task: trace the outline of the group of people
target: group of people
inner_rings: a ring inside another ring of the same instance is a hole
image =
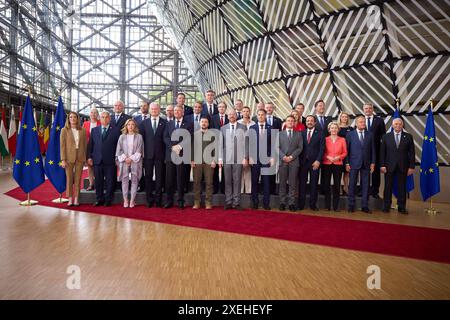
[[[325,102],[321,100],[314,103],[314,114],[303,116],[305,106],[300,102],[284,120],[274,115],[275,105],[270,102],[257,104],[255,117],[251,117],[251,110],[238,99],[230,109],[224,101],[216,105],[214,91],[207,90],[204,102],[197,101],[192,108],[185,104],[185,94],[177,94],[176,104],[167,106],[163,116],[157,103],[141,102],[139,115],[132,117],[124,113],[124,103],[118,100],[114,105],[114,112],[91,110],[90,118],[81,128],[79,115],[73,111],[68,114],[66,124],[61,133],[61,160],[67,176],[68,206],[77,206],[83,165],[87,162],[89,173],[89,190],[96,190],[96,206],[111,206],[117,181],[121,183],[124,207],[135,207],[138,188],[146,189],[147,207],[171,208],[176,203],[180,209],[185,207],[184,195],[188,190],[191,174],[193,178],[194,200],[193,210],[202,207],[201,194],[204,185],[204,207],[212,210],[212,195],[222,191],[225,195],[225,209],[241,209],[241,193],[251,193],[252,208],[259,209],[259,192],[262,187],[264,209],[270,210],[270,195],[276,192],[276,176],[279,183],[280,210],[300,211],[306,207],[306,196],[309,192],[309,208],[316,212],[319,191],[325,194],[325,210],[339,211],[341,192],[348,195],[348,212],[355,212],[359,181],[361,197],[361,211],[370,213],[369,196],[379,199],[380,173],[385,175],[383,212],[389,212],[391,207],[393,178],[398,180],[398,211],[406,214],[406,179],[414,172],[415,162],[414,142],[412,136],[403,130],[403,120],[394,118],[391,131],[387,133],[384,120],[374,114],[373,104],[363,105],[363,115],[357,116],[353,128],[349,114],[341,112],[336,122],[326,114]],[[162,192],[166,192],[166,202],[162,202]]]

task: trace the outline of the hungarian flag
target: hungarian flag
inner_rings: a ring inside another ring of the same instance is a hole
[[[0,126],[0,153],[3,158],[9,154],[8,146],[8,142],[6,129],[5,124],[5,114],[3,109],[2,114],[2,116]]]
[[[11,153],[12,157],[14,157],[16,152],[17,138],[17,134],[15,117],[14,112],[14,107],[11,108],[10,122],[8,136],[8,142],[9,152]]]

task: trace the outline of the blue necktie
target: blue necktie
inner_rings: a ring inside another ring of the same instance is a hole
[[[368,117],[368,131],[370,131],[371,127],[371,117]]]
[[[180,122],[178,119],[177,122],[176,129],[179,129],[180,127]]]
[[[104,140],[106,136],[106,134],[107,128],[103,127],[102,130],[102,140]]]

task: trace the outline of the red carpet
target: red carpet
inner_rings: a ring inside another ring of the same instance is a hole
[[[119,205],[114,205],[113,209],[88,205],[82,205],[76,210],[86,212],[192,227],[279,239],[375,253],[446,263],[450,263],[450,230],[438,229],[336,218],[253,210],[237,211],[225,211],[218,207],[212,211],[187,209],[183,210],[175,209],[169,210],[139,206],[132,209],[125,209]],[[55,204],[50,201],[58,196],[48,179],[45,183],[32,192],[32,199],[39,201],[41,205],[60,208],[66,208],[66,204]],[[21,201],[26,199],[25,194],[18,187],[5,194]]]

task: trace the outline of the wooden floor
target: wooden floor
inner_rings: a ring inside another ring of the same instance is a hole
[[[450,299],[450,265],[306,244],[141,221],[118,218],[38,206],[29,208],[19,207],[17,201],[2,194],[16,186],[9,173],[0,172],[0,299],[395,299]],[[350,218],[450,229],[450,205],[436,205],[443,212],[435,216],[429,216],[423,213],[423,203],[410,203],[410,215],[384,214],[377,212],[372,215],[355,214]],[[366,271],[371,264],[381,267],[381,290],[368,290],[366,283],[368,275]],[[67,267],[77,265],[81,271],[81,289],[72,291],[66,287]],[[338,216],[351,217],[344,213]]]

